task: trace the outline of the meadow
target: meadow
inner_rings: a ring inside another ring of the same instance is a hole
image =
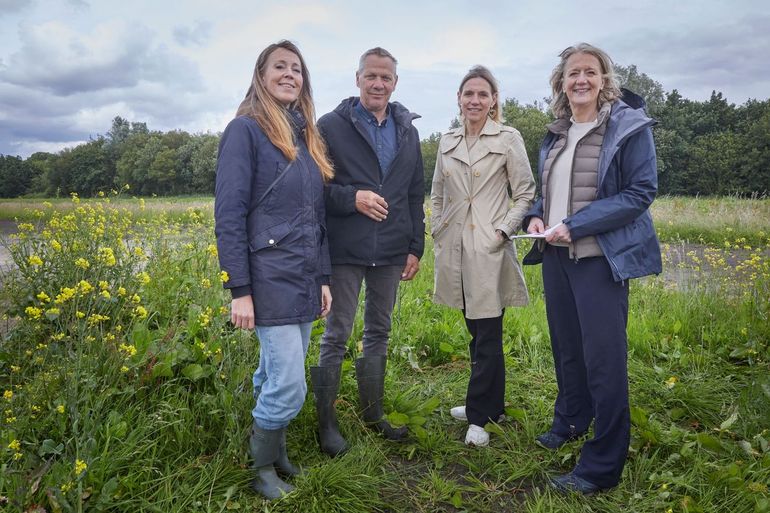
[[[11,261],[2,265],[0,365],[0,510],[27,512],[461,512],[770,512],[770,232],[770,200],[762,199],[659,198],[652,210],[665,252],[663,275],[632,281],[628,332],[632,442],[621,485],[592,498],[557,495],[546,486],[548,475],[569,471],[579,456],[580,440],[553,452],[534,445],[534,436],[548,429],[556,390],[539,267],[524,268],[532,304],[506,310],[504,344],[507,371],[506,420],[492,427],[491,446],[479,450],[462,444],[466,426],[449,417],[449,408],[463,402],[469,371],[468,338],[460,312],[432,304],[432,252],[430,240],[417,278],[401,287],[393,321],[385,402],[391,423],[409,426],[409,442],[392,444],[365,429],[357,413],[357,392],[352,362],[360,350],[361,326],[358,320],[344,365],[338,407],[341,429],[352,450],[333,460],[317,448],[312,392],[287,434],[289,455],[306,470],[293,493],[271,504],[251,492],[247,443],[252,398],[250,378],[259,357],[255,335],[228,326],[228,298],[220,284],[229,278],[218,269],[210,198],[135,199],[112,195],[91,199],[0,201],[0,220],[14,221],[15,236],[5,239]],[[317,361],[322,322],[314,330],[308,362]]]

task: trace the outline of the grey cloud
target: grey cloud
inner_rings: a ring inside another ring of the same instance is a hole
[[[0,17],[21,11],[30,6],[34,4],[33,0],[0,0]]]
[[[199,20],[192,26],[178,26],[173,29],[173,38],[182,46],[202,46],[210,39],[211,31],[213,26],[211,22],[207,21]]]
[[[162,45],[153,45],[153,33],[141,27],[134,27],[133,31],[116,35],[122,39],[113,45],[118,51],[99,56],[95,49],[89,48],[88,41],[74,37],[67,41],[52,41],[41,36],[38,30],[22,33],[22,48],[12,55],[0,71],[0,81],[31,88],[48,91],[60,96],[66,96],[78,93],[114,88],[131,88],[144,81],[163,84],[182,83],[188,88],[196,89],[200,87],[201,78],[196,66],[184,57],[172,54]]]
[[[756,55],[763,55],[770,46],[770,33],[767,29],[770,24],[770,16],[760,14],[731,22],[717,23],[688,30],[681,28],[675,31],[656,29],[627,34],[608,45],[618,52],[619,56],[612,55],[619,63],[625,65],[636,64],[640,70],[661,83],[666,91],[676,88],[687,98],[706,99],[712,90],[723,91],[731,102],[742,103],[758,88],[757,84],[770,84],[770,69],[756,59]],[[746,78],[739,80],[735,77],[750,77],[751,84],[745,83]]]

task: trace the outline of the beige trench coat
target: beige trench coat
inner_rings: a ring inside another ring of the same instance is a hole
[[[431,234],[434,240],[435,267],[434,302],[452,307],[466,309],[465,316],[472,319],[498,317],[505,306],[525,306],[528,302],[527,289],[513,242],[509,240],[499,241],[494,230],[499,229],[509,236],[516,233],[534,198],[535,184],[522,138],[518,131],[488,119],[470,153],[468,152],[464,126],[442,135],[432,184],[431,203]],[[508,184],[512,192],[512,198],[508,193]]]

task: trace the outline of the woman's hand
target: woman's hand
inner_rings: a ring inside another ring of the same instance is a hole
[[[571,238],[569,229],[566,224],[560,223],[547,232],[545,239],[547,243],[556,242],[562,242],[571,243]]]
[[[496,228],[495,233],[496,237],[499,242],[509,240],[508,236],[501,230]]]
[[[527,228],[527,233],[532,234],[539,234],[545,232],[545,227],[544,223],[542,219],[538,217],[531,217],[530,221]]]
[[[231,322],[235,327],[250,330],[255,328],[255,318],[253,300],[251,294],[233,299],[231,303]]]
[[[330,311],[332,302],[332,297],[329,285],[321,285],[321,309],[319,317],[322,318],[326,318]]]

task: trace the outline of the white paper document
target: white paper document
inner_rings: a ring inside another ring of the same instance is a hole
[[[559,226],[563,224],[561,222],[549,228],[542,233],[537,233],[517,235],[511,236],[510,239],[543,239]]]

